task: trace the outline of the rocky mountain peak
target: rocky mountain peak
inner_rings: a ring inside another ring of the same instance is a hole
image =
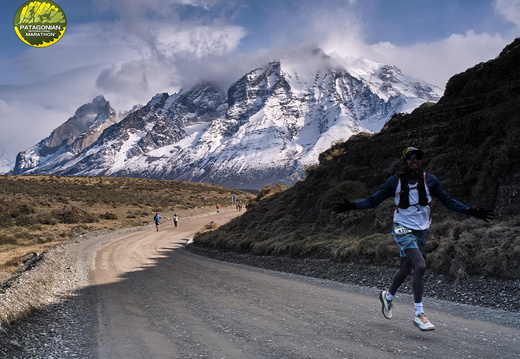
[[[15,173],[47,173],[72,175],[132,176],[209,182],[237,188],[260,188],[265,184],[282,183],[291,184],[305,176],[305,167],[316,163],[319,154],[336,141],[364,131],[378,131],[394,113],[409,111],[422,103],[440,98],[440,89],[403,75],[397,68],[368,61],[359,61],[356,73],[351,73],[332,58],[317,50],[304,59],[273,61],[249,72],[232,84],[226,92],[208,82],[200,82],[191,88],[172,95],[160,92],[145,105],[128,114],[124,119],[110,126],[91,143],[79,151],[58,147],[66,156],[43,157],[44,148],[40,147],[21,153],[15,169]],[[96,98],[92,103],[103,103],[102,98]]]
[[[96,141],[104,130],[119,121],[116,111],[111,107],[109,102],[102,96],[97,96],[93,101],[78,108],[73,116],[60,126],[53,130],[51,134],[36,145],[24,152],[19,153],[17,157],[13,173],[17,174],[32,170],[37,167],[41,170],[49,164],[55,165],[56,162],[61,162],[66,161],[83,150]]]

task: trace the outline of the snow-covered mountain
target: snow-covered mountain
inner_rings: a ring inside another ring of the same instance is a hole
[[[16,174],[29,172],[32,173],[53,173],[55,168],[73,158],[84,149],[96,141],[103,131],[118,121],[118,117],[113,109],[103,96],[98,96],[90,103],[84,105],[77,109],[75,114],[64,123],[55,129],[50,136],[44,139],[34,146],[25,151],[18,154],[13,172]]]
[[[361,132],[379,131],[394,113],[410,111],[426,101],[436,102],[443,93],[440,89],[404,75],[396,67],[363,60],[347,69],[319,51],[315,51],[305,64],[280,60],[251,71],[233,84],[226,92],[207,82],[202,82],[190,89],[171,95],[165,93],[154,96],[147,105],[132,112],[118,123],[108,110],[96,112],[95,121],[80,121],[78,113],[36,146],[19,154],[13,173],[39,173],[73,175],[125,176],[209,182],[237,188],[259,188],[266,184],[286,183],[291,184],[304,176],[306,166],[316,163],[320,153],[329,148],[333,142],[348,139],[351,135]],[[102,133],[97,130],[89,143],[82,146],[75,145],[95,124],[106,125]],[[64,128],[69,122],[82,122],[83,129],[76,125],[69,131]],[[97,97],[90,106],[105,99]]]

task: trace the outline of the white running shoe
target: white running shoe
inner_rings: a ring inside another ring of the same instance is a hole
[[[414,325],[418,327],[421,331],[430,331],[435,329],[435,326],[432,324],[430,322],[424,314],[425,313],[420,313],[420,314],[414,317]]]
[[[392,301],[388,301],[386,298],[386,291],[381,291],[379,295],[379,298],[382,304],[382,312],[385,317],[385,318],[390,319],[392,318]]]

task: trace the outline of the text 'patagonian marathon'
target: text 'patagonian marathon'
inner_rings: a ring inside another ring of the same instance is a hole
[[[56,30],[60,31],[62,30],[61,25],[19,25],[19,28],[22,30],[41,31],[56,31]]]

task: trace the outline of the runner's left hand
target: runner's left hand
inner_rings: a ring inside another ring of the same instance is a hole
[[[481,208],[469,208],[467,211],[467,215],[475,217],[483,220],[486,222],[493,219],[494,218],[494,214],[492,210],[489,210]]]

